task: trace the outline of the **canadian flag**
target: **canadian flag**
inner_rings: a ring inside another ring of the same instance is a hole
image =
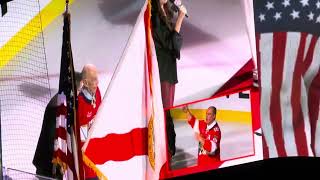
[[[95,170],[100,179],[118,180],[121,179],[159,179],[159,172],[166,160],[165,128],[164,119],[164,113],[161,98],[160,81],[157,61],[150,26],[151,8],[150,4],[146,1],[137,20],[129,40],[127,46],[112,78],[97,114],[93,125],[90,130],[88,139],[83,149],[84,153],[84,162]]]

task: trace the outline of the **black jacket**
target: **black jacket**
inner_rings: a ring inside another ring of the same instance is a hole
[[[174,30],[170,30],[169,28],[157,12],[158,11],[153,11],[152,16],[152,33],[155,45],[156,52],[161,82],[166,81],[170,83],[174,84],[178,82],[177,73],[177,66],[176,59],[180,59],[180,52],[182,44],[182,37],[179,33]]]
[[[56,95],[52,97],[45,110],[41,132],[38,142],[33,161],[33,163],[37,169],[37,172],[47,172],[44,174],[39,174],[42,175],[51,176],[52,178],[52,169],[53,167],[52,160],[54,149],[55,130],[56,128],[56,121],[57,99],[57,95],[58,97],[57,93]]]

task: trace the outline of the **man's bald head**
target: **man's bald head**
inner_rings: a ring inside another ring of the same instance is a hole
[[[82,73],[83,86],[93,94],[95,94],[96,91],[98,86],[98,74],[96,66],[92,64],[87,64],[83,67],[81,75]]]
[[[84,79],[88,77],[89,75],[89,73],[96,72],[97,72],[97,69],[95,65],[91,64],[88,64],[84,65],[84,66],[82,70],[82,74],[81,72],[82,76],[82,79]]]

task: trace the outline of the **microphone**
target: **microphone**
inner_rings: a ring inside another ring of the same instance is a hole
[[[172,7],[171,7],[174,12],[178,12],[179,11],[179,7],[178,6],[175,2],[175,0],[170,0],[170,1],[172,5]],[[188,16],[186,13],[185,16],[186,17],[188,18]]]

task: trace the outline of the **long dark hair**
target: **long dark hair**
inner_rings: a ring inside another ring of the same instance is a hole
[[[165,5],[164,3],[164,9],[165,13],[161,8],[160,4],[160,0],[152,0],[152,16],[159,16],[165,23],[170,30],[173,30],[173,12],[170,8],[169,2],[168,1]]]

